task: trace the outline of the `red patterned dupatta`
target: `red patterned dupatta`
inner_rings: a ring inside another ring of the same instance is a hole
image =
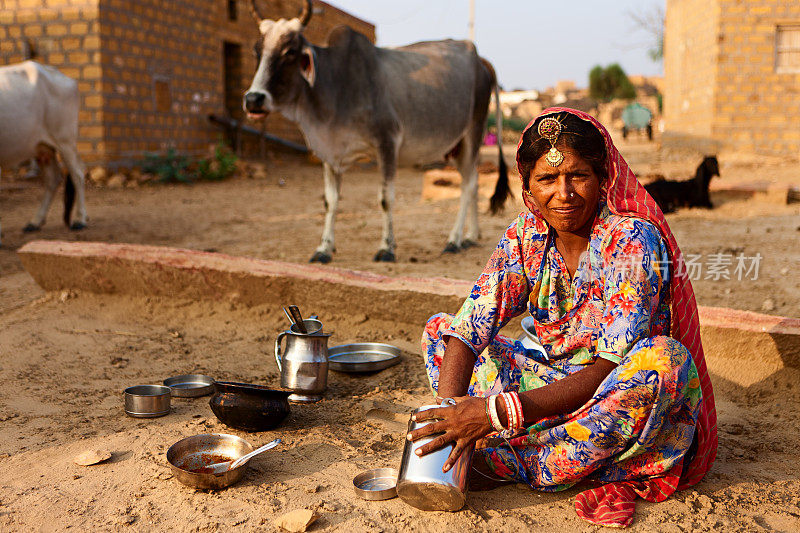
[[[711,467],[716,456],[717,442],[716,414],[713,390],[707,369],[700,337],[698,312],[693,290],[686,271],[682,254],[660,208],[639,182],[615,146],[607,130],[592,116],[574,109],[554,107],[544,110],[540,116],[558,113],[569,113],[593,124],[604,137],[608,156],[606,169],[608,177],[604,185],[608,207],[614,214],[644,219],[656,225],[667,243],[672,263],[671,300],[671,336],[683,344],[692,355],[700,380],[702,399],[696,429],[697,452],[682,476],[683,460],[664,476],[647,480],[610,483],[579,493],[574,504],[578,515],[591,522],[607,526],[625,527],[632,522],[636,495],[650,501],[663,501],[676,490],[686,488],[699,482]],[[540,216],[534,205],[527,205],[535,215]],[[525,129],[531,128],[536,118]]]

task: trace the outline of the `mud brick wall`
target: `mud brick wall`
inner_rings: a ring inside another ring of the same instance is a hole
[[[733,148],[767,154],[800,156],[800,73],[776,73],[776,33],[779,25],[789,23],[800,25],[800,1],[794,0],[720,0],[720,49],[715,108],[716,119],[713,126],[713,136],[718,139],[725,139]]]
[[[104,125],[105,157],[110,162],[133,165],[145,152],[161,152],[173,147],[180,153],[201,154],[214,139],[205,116],[221,107],[221,93],[217,90],[220,65],[216,35],[208,31],[218,14],[209,3],[203,7],[189,0],[100,0],[99,14],[101,45],[100,67],[103,73],[102,94]]]
[[[81,101],[78,149],[85,161],[89,163],[100,161],[103,150],[103,123],[101,87],[99,24],[97,18],[99,0],[0,0],[0,65],[19,63],[32,55],[36,61],[56,67],[64,74],[78,81]]]
[[[199,155],[207,154],[223,133],[206,119],[209,114],[244,118],[237,103],[248,86],[256,66],[252,50],[258,35],[257,26],[249,11],[248,0],[38,0],[0,0],[0,65],[21,62],[32,48],[37,61],[54,66],[78,82],[82,97],[79,150],[86,163],[128,168],[139,163],[147,152],[162,152],[171,147],[180,153]],[[324,44],[329,31],[345,23],[375,40],[375,26],[317,0],[306,35],[314,44]],[[262,15],[273,18],[298,16],[303,6],[302,0],[274,0],[260,3]],[[253,125],[278,136],[302,143],[302,136],[297,127],[276,114],[263,123]],[[251,140],[244,143],[244,155],[258,154],[259,142]],[[235,72],[235,79],[225,80],[226,49],[229,72]]]
[[[719,6],[716,0],[668,0],[667,5],[664,48],[664,87],[663,114],[665,131],[664,142],[671,136],[689,139],[702,139],[707,141],[711,139],[717,75],[717,65],[719,45],[717,41],[717,29],[719,25]]]
[[[259,35],[257,26],[249,11],[249,1],[237,0],[232,7],[227,0],[170,0],[100,0],[101,65],[103,76],[104,139],[107,159],[125,165],[134,163],[144,153],[175,148],[179,153],[206,154],[222,135],[222,131],[207,121],[208,114],[229,115],[237,119],[243,118],[239,103],[256,69],[253,47]],[[307,29],[307,37],[314,43],[321,43],[333,27],[346,23],[374,38],[374,27],[325,4],[316,2],[317,10]],[[276,18],[298,16],[302,6],[299,0],[285,0],[261,5],[263,16]],[[276,114],[264,126],[270,133],[302,143],[302,136],[295,126]],[[234,89],[225,106],[225,60],[226,42],[228,51],[238,55],[236,72],[240,82],[228,80],[228,87]],[[258,142],[251,140],[244,145],[244,154],[257,153]]]
[[[777,30],[780,25],[800,25],[800,2],[791,0],[668,0],[665,37],[665,85],[664,108],[665,131],[663,141],[665,145],[692,145],[704,150],[728,149],[751,153],[800,157],[800,73],[776,72]]]

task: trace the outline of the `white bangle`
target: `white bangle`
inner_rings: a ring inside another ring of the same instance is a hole
[[[518,424],[516,411],[515,406],[511,397],[511,393],[503,393],[502,396],[506,407],[507,421],[507,425],[508,429],[516,429]]]
[[[504,430],[503,426],[501,424],[497,411],[497,401],[498,395],[491,395],[489,398],[489,412],[492,425],[495,431],[500,432]]]
[[[519,419],[519,413],[516,407],[516,403],[514,402],[513,393],[508,393],[508,400],[511,404],[511,410],[514,418],[513,429],[519,429],[521,426],[521,422]]]

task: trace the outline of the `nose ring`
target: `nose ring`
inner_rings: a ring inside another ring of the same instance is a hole
[[[569,194],[569,198],[573,198],[575,195],[575,193],[574,192],[570,192]]]

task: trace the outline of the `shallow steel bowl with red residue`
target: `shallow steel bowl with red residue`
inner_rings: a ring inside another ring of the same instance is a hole
[[[190,487],[201,489],[222,489],[240,480],[246,471],[249,460],[231,470],[218,474],[204,472],[204,468],[215,463],[234,460],[253,451],[252,445],[240,437],[227,434],[199,434],[179,440],[169,448],[166,455],[168,462],[175,477],[182,483]]]

